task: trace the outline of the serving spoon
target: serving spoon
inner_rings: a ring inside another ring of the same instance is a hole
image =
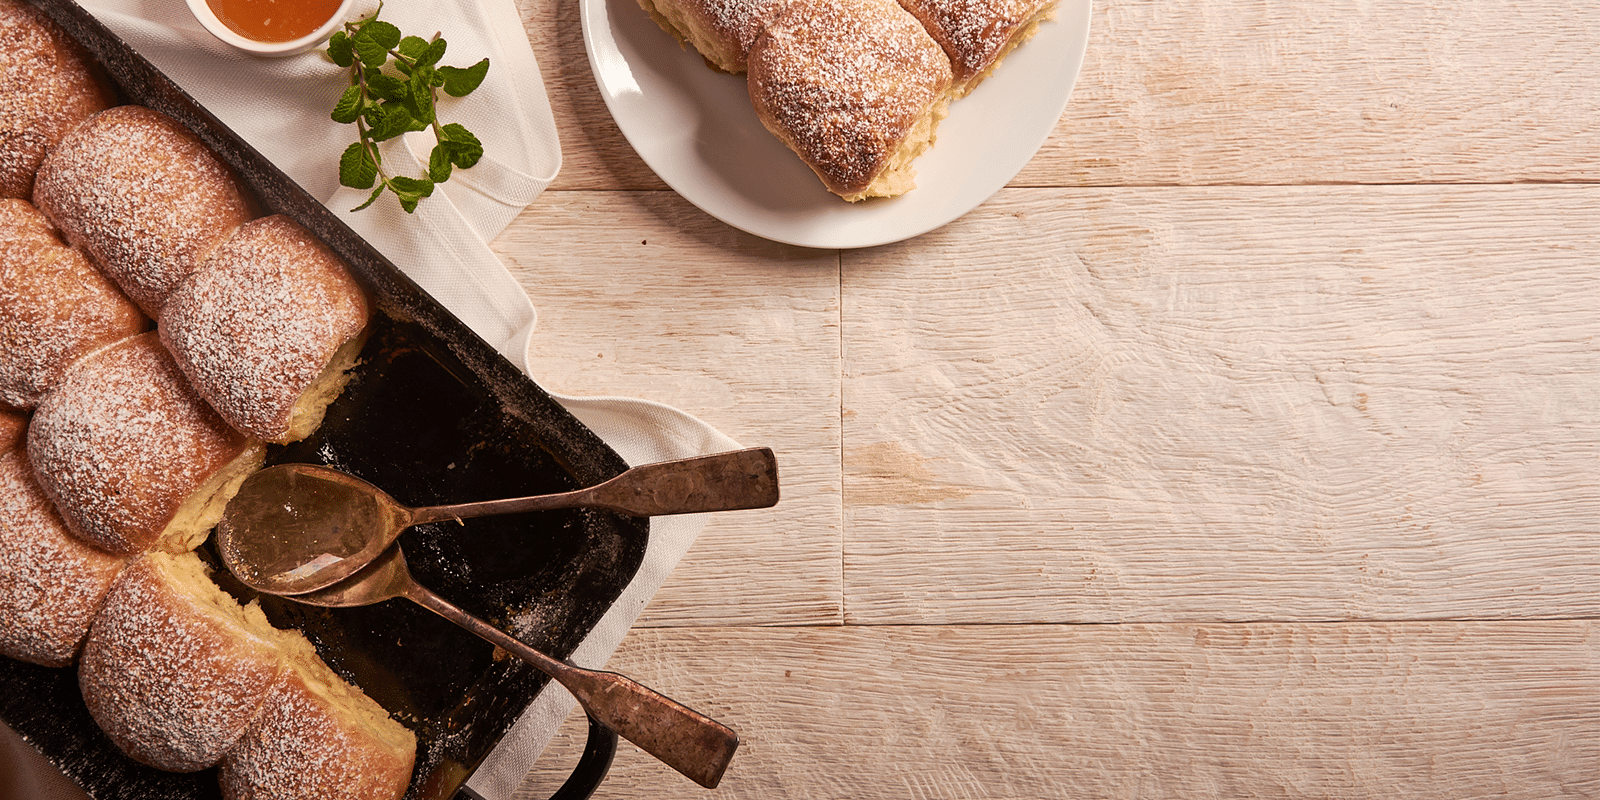
[[[242,484],[217,527],[217,550],[227,568],[247,586],[308,604],[335,607],[365,605],[400,597],[407,598],[537,667],[569,690],[591,717],[706,788],[715,788],[738,745],[738,735],[726,726],[624,676],[583,668],[542,653],[447,601],[413,580],[396,539],[405,528],[422,523],[489,515],[575,507],[601,507],[636,517],[769,507],[778,501],[776,462],[770,448],[751,449],[634,467],[596,486],[565,493],[410,509],[369,483],[339,471],[307,464],[282,465],[257,472]]]
[[[465,611],[417,583],[410,574],[398,542],[347,580],[323,589],[291,596],[292,600],[319,606],[341,607],[365,605],[400,597],[414,602],[536,666],[572,693],[589,716],[702,786],[715,789],[739,743],[737,732],[623,675],[583,668],[540,652]]]
[[[385,552],[405,529],[419,524],[501,514],[580,507],[598,507],[640,517],[771,507],[779,497],[775,457],[769,448],[750,449],[637,466],[595,486],[570,492],[468,503],[414,508],[404,506],[376,486],[342,471],[310,464],[284,464],[261,470],[246,479],[228,504],[216,529],[217,550],[228,569],[249,586],[271,594],[296,595],[325,588],[349,577]]]

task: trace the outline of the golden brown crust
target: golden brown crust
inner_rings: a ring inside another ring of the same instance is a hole
[[[733,74],[742,74],[746,71],[748,53],[753,43],[769,21],[791,0],[639,0],[640,4],[660,26],[686,46],[695,48],[714,69]]]
[[[133,554],[147,549],[165,537],[182,539],[180,546],[192,546],[193,527],[208,528],[215,520],[182,520],[179,515],[191,497],[213,489],[208,482],[257,448],[256,444],[228,426],[194,393],[153,331],[123,340],[80,360],[36,409],[28,432],[28,452],[40,481],[76,535],[112,553]]]
[[[940,44],[951,60],[954,75],[955,97],[963,96],[977,86],[1008,52],[1030,36],[1037,24],[1052,15],[1058,0],[898,0],[904,7],[921,21],[932,38]]]
[[[121,106],[98,113],[71,132],[39,166],[33,201],[64,234],[69,242],[82,247],[112,280],[151,317],[157,317],[166,297],[251,215],[249,205],[232,175],[199,140],[171,118],[143,107]]]
[[[67,667],[74,659],[103,597],[121,569],[126,559],[99,551],[74,538],[34,480],[24,455],[19,450],[0,454],[0,655],[50,667]]]
[[[326,374],[340,348],[364,332],[369,310],[363,291],[337,256],[299,225],[285,217],[272,216],[247,223],[208,259],[204,266],[170,297],[161,316],[161,337],[198,392],[235,428],[267,441],[286,442],[307,436],[321,417],[321,407],[338,392],[312,392],[320,379],[336,380],[343,374]],[[300,415],[305,421],[295,420],[297,406],[310,393],[322,404]]]
[[[36,171],[48,150],[82,120],[113,103],[112,94],[77,44],[41,12],[22,0],[0,0],[0,198],[25,198],[31,195]]]
[[[302,800],[398,800],[408,788],[416,752],[416,737],[392,719],[370,699],[345,685],[319,662],[290,670],[268,698],[260,716],[221,763],[220,779],[225,799],[232,800]]]
[[[0,453],[22,448],[24,434],[27,426],[28,418],[24,412],[0,403]]]
[[[891,0],[819,0],[788,5],[766,28],[750,49],[748,79],[751,100],[764,125],[807,163],[831,191],[849,200],[903,193],[910,188],[910,159],[932,142],[934,124],[947,106],[951,74],[949,59],[912,16]]]
[[[0,274],[0,400],[18,408],[32,408],[76,360],[101,347],[145,330],[149,322],[141,312],[76,249],[67,248],[52,236],[44,217],[21,200],[0,201],[0,231],[8,222],[16,224],[13,235],[0,234]],[[47,235],[37,235],[42,225]]]
[[[238,606],[212,586],[197,556],[150,553],[133,560],[114,583],[92,625],[79,666],[79,685],[90,713],[109,738],[129,757],[162,770],[189,772],[213,766],[239,740],[284,672],[283,659],[270,641],[250,631]]]

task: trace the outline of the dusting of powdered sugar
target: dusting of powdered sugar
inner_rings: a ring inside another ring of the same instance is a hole
[[[34,202],[73,244],[81,245],[98,265],[135,302],[154,318],[168,295],[249,216],[249,207],[230,173],[201,142],[169,117],[139,106],[121,106],[98,113],[70,133],[40,165],[34,193]]]
[[[227,426],[193,391],[153,331],[123,340],[81,359],[36,409],[27,436],[28,453],[39,481],[76,534],[108,551],[126,554],[141,552],[155,541],[185,499],[248,446],[244,437]]]
[[[45,219],[21,201],[5,202],[28,207],[33,219],[15,208],[0,204],[0,400],[22,409],[34,406],[75,361],[94,350],[148,328],[148,319],[76,249],[65,247],[46,231],[42,237],[36,232]],[[21,217],[14,236],[2,232],[10,217]]]
[[[914,17],[890,0],[824,0],[789,5],[766,29],[750,51],[748,76],[751,100],[766,126],[796,152],[838,194],[849,194],[866,188],[889,164],[890,158],[916,123],[942,99],[952,80],[949,60]]]
[[[160,561],[176,557],[152,553],[131,562],[112,587],[92,625],[79,668],[79,682],[87,707],[101,728],[128,755],[151,766],[172,771],[193,771],[213,765],[232,747],[255,717],[283,670],[281,659],[271,645],[235,624],[180,586]]]
[[[195,388],[232,426],[259,438],[278,442],[289,432],[291,411],[297,401],[322,373],[336,351],[366,326],[368,311],[362,292],[338,257],[299,225],[284,217],[272,216],[247,223],[208,259],[204,266],[170,297],[159,322],[160,335]]]
[[[23,198],[31,194],[35,173],[49,148],[59,141],[73,126],[112,103],[109,92],[88,67],[76,44],[42,12],[22,0],[0,0],[0,197]]]
[[[988,71],[1013,44],[1013,39],[1028,30],[1030,24],[1054,5],[1057,0],[900,0],[903,6],[921,20],[930,34],[946,51],[953,65],[955,84],[964,85]]]
[[[393,800],[403,795],[410,781],[416,750],[415,738],[402,733],[386,743],[370,725],[378,723],[400,729],[392,720],[363,718],[353,703],[362,701],[376,709],[376,704],[350,690],[338,698],[311,690],[301,676],[292,672],[274,690],[256,721],[221,763],[220,778],[225,796],[244,798],[316,798],[320,800]]]
[[[104,595],[122,567],[125,559],[98,551],[71,536],[44,493],[37,487],[23,453],[15,451],[0,455],[0,654],[27,662],[53,667],[65,667],[73,660]]]

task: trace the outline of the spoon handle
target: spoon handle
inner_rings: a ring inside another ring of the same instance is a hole
[[[599,507],[638,517],[764,508],[777,504],[779,494],[775,456],[770,448],[749,449],[637,466],[593,487],[562,493],[412,509],[411,525],[492,515],[577,507]]]
[[[409,599],[534,665],[570,691],[588,714],[608,728],[706,788],[716,788],[740,741],[736,731],[631,679],[615,673],[585,669],[540,652],[456,606],[422,586],[412,583],[403,593]]]

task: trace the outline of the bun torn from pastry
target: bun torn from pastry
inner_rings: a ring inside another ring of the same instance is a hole
[[[899,195],[915,187],[912,161],[934,143],[936,125],[947,113],[952,75],[949,59],[916,19],[892,0],[821,0],[787,5],[757,38],[748,55],[749,96],[762,123],[802,159],[832,192],[850,201]]]
[[[213,766],[233,747],[256,716],[284,671],[284,662],[271,640],[271,628],[257,607],[242,607],[210,580],[204,563],[193,553],[176,554],[151,552],[132,560],[108,592],[86,640],[78,671],[79,685],[90,714],[115,745],[131,758],[158,769],[188,773]]]
[[[108,552],[132,555],[154,546],[176,551],[191,550],[203,541],[243,479],[260,465],[265,447],[231,428],[195,393],[152,331],[110,345],[77,362],[34,411],[27,438],[28,452],[39,481],[75,534]]]
[[[639,0],[640,6],[647,11],[662,29],[671,34],[686,48],[695,48],[713,69],[732,74],[746,73],[748,51],[765,25],[789,0]]]
[[[126,559],[99,551],[73,537],[35,481],[23,452],[15,450],[0,454],[0,655],[50,667],[66,667],[75,659],[95,613]]]
[[[397,800],[404,795],[410,783],[417,747],[416,735],[394,720],[381,706],[332,672],[303,638],[284,636],[279,643],[291,666],[269,696],[260,715],[221,763],[220,778],[225,798],[249,798],[253,800],[298,800],[306,797],[321,800]]]
[[[932,37],[946,52],[952,64],[954,76],[953,97],[959,98],[966,95],[991,74],[1007,54],[1032,36],[1040,23],[1053,18],[1058,0],[899,0],[902,6],[919,19]]]
[[[82,247],[105,273],[152,318],[156,318],[167,297],[217,247],[251,216],[251,209],[233,175],[196,137],[170,117],[141,106],[120,106],[97,113],[67,135],[39,167],[33,201],[72,244]]]
[[[76,249],[67,247],[53,237],[43,215],[21,200],[0,200],[0,400],[18,408],[32,408],[77,360],[96,349],[145,330],[149,320]],[[46,234],[37,234],[41,225]]]
[[[163,340],[197,391],[234,427],[263,440],[282,443],[304,438],[319,426],[327,405],[341,393],[363,344],[369,311],[364,293],[337,256],[301,226],[286,217],[272,216],[247,223],[206,261],[202,268],[169,297],[158,327]]]
[[[47,153],[74,127],[94,113],[114,104],[109,88],[82,49],[44,13],[23,0],[0,0],[0,198],[26,198],[32,195],[35,174]]]

